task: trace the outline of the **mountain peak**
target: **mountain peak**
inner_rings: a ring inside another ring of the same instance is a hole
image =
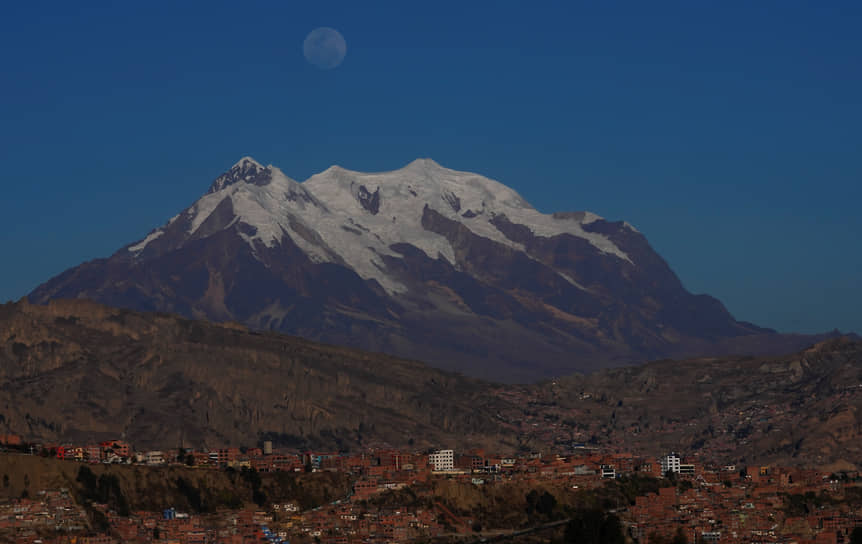
[[[252,157],[250,156],[244,156],[238,161],[233,165],[231,169],[239,167],[241,168],[245,167],[249,167],[264,168],[262,164],[261,164]]]
[[[399,169],[373,172],[363,172],[349,169],[337,164],[332,165],[317,175],[351,175],[372,176],[403,173],[404,172],[423,172],[427,173],[436,171],[443,172],[451,172],[454,171],[441,165],[432,159],[428,158],[417,158]]]
[[[450,170],[442,166],[431,158],[417,158],[405,166],[404,169],[417,170],[417,169],[426,170]]]
[[[217,192],[237,183],[242,182],[258,185],[266,185],[271,181],[272,175],[272,167],[264,167],[250,156],[245,156],[235,163],[231,168],[216,179],[210,187],[208,194]]]

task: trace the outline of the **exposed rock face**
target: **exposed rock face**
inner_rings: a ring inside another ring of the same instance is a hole
[[[422,158],[397,171],[369,174],[333,167],[299,184],[276,168],[244,158],[213,182],[207,194],[163,226],[106,259],[84,263],[43,284],[30,295],[36,304],[59,298],[84,298],[131,309],[175,312],[189,317],[241,322],[253,328],[271,330],[423,360],[441,367],[501,381],[530,381],[544,377],[659,358],[702,354],[790,352],[819,338],[786,336],[734,319],[716,298],[690,294],[642,234],[624,222],[609,222],[589,212],[541,214],[509,187],[475,174],[448,169]]]
[[[364,209],[373,215],[375,215],[379,212],[380,204],[380,200],[379,187],[372,193],[363,185],[359,185],[358,200]]]
[[[245,157],[239,161],[227,172],[217,178],[210,187],[208,194],[216,193],[228,187],[237,183],[247,183],[260,186],[266,185],[272,181],[272,170],[265,168],[250,157]]]

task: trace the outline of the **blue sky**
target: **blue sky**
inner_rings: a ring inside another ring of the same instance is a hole
[[[0,300],[16,299],[50,277],[85,260],[103,256],[142,236],[194,201],[219,173],[247,153],[300,180],[335,163],[356,170],[393,170],[418,157],[432,157],[445,166],[482,173],[510,185],[542,211],[587,210],[635,224],[668,261],[691,291],[717,295],[737,317],[785,331],[862,330],[862,253],[858,239],[862,233],[862,3],[836,2],[371,2],[117,3],[22,2],[0,8],[0,151],[3,181],[0,202]],[[301,44],[310,30],[323,25],[339,29],[348,44],[343,65],[325,72],[304,61]]]

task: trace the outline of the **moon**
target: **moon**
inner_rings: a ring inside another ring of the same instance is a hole
[[[340,65],[346,54],[346,43],[343,37],[337,30],[327,27],[321,27],[313,30],[308,34],[303,43],[303,53],[306,60],[311,64],[316,66],[321,69],[327,70],[332,69]]]

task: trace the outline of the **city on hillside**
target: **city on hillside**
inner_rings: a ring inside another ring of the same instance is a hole
[[[18,495],[0,503],[0,534],[10,542],[100,544],[128,542],[199,544],[220,542],[237,544],[294,542],[346,544],[355,542],[466,541],[519,534],[523,538],[566,538],[586,503],[601,498],[619,524],[621,537],[640,544],[678,542],[849,544],[862,534],[862,482],[857,472],[830,473],[822,470],[772,466],[740,466],[706,462],[673,452],[655,459],[629,453],[585,448],[568,456],[532,454],[506,457],[479,450],[460,452],[446,449],[422,452],[384,449],[353,453],[283,450],[266,441],[256,448],[225,447],[204,451],[187,448],[139,451],[120,439],[93,444],[27,444],[19,436],[5,435],[5,456],[35,459],[74,468],[75,485],[41,490],[26,482]],[[132,467],[155,474],[171,469],[196,474],[228,475],[252,490],[250,500],[237,499],[214,508],[202,505],[203,489],[196,488],[189,475],[175,478],[186,498],[183,505],[167,502],[151,510],[134,509],[117,478]],[[342,495],[311,503],[297,491],[296,498],[267,496],[267,477],[345,477]],[[516,517],[482,502],[515,496],[504,508],[519,511]],[[4,489],[14,488],[15,475],[3,474]]]

